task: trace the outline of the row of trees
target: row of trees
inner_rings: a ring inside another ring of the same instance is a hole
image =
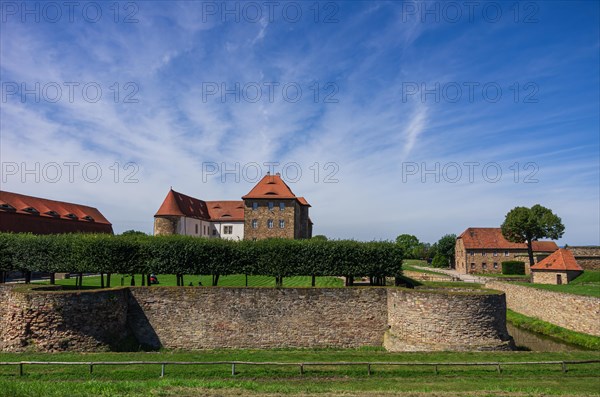
[[[436,267],[447,267],[454,262],[455,256],[455,250],[454,252],[456,238],[455,234],[446,234],[435,243],[431,244],[430,243],[420,242],[416,236],[408,234],[401,234],[396,239],[396,243],[402,248],[405,258],[410,259],[432,260],[432,265]]]
[[[43,272],[147,274],[212,274],[215,286],[220,275],[234,274],[267,275],[276,277],[277,283],[281,286],[283,277],[296,276],[347,276],[351,281],[353,276],[368,276],[381,282],[387,277],[401,276],[402,248],[392,242],[361,242],[346,240],[327,241],[323,240],[296,240],[272,239],[256,241],[232,241],[217,239],[204,239],[185,236],[160,236],[156,237],[132,234],[117,236],[102,234],[37,235],[0,233],[0,269],[30,272]]]

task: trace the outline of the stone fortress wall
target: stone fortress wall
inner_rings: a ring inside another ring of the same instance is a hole
[[[55,288],[29,288],[21,286],[0,286],[0,351],[92,351],[134,349],[138,347],[188,349],[237,348],[333,347],[385,346],[389,351],[474,350],[510,350],[513,344],[505,325],[505,296],[496,292],[467,291],[423,291],[378,287],[352,288],[289,288],[163,287],[130,287],[88,291],[61,291]]]

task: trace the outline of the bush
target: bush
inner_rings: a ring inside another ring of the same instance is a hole
[[[212,274],[216,276],[232,274],[268,275],[280,278],[292,276],[360,276],[381,277],[401,275],[402,249],[392,242],[360,242],[348,240],[327,241],[318,239],[312,240],[271,239],[256,241],[234,241],[183,236],[147,236],[136,234],[116,236],[105,234],[77,234],[53,235],[10,234],[0,233],[0,269],[47,272],[147,274],[153,273],[174,274]]]
[[[525,262],[521,261],[505,261],[503,262],[502,263],[502,274],[515,275],[525,275]]]
[[[432,261],[432,265],[433,267],[442,268],[447,268],[449,263],[449,258],[444,255],[440,253],[437,253],[433,259]]]

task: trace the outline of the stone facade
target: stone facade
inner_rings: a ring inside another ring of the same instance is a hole
[[[566,270],[562,271],[542,270],[538,270],[534,269],[532,272],[532,282],[540,284],[567,284],[577,277],[583,272],[580,271],[570,271]]]
[[[186,287],[132,287],[85,292],[20,291],[22,286],[16,289],[0,288],[0,351],[58,351],[67,350],[92,351],[115,349],[122,341],[135,338],[138,346],[195,349],[227,348],[338,347],[383,346],[392,351],[422,350],[505,350],[512,346],[506,333],[504,295],[496,293],[468,292],[445,293],[388,288],[290,288],[282,289],[260,288]]]
[[[527,316],[534,317],[574,331],[600,336],[600,298],[576,295],[544,290],[494,281],[486,283],[486,287],[504,292],[506,296],[507,308]]]
[[[576,259],[578,264],[585,270],[600,270],[600,246],[569,246],[568,249],[571,250]]]
[[[456,270],[461,273],[467,274],[502,273],[502,262],[509,261],[521,261],[525,263],[525,270],[526,274],[530,274],[529,257],[526,249],[465,249],[462,239],[458,239],[455,248],[456,266]],[[534,263],[537,263],[549,255],[549,253],[534,253]]]
[[[176,234],[179,228],[178,224],[180,217],[172,216],[163,216],[159,217],[155,217],[154,222],[154,235],[171,235]]]
[[[269,238],[285,238],[290,239],[299,238],[301,225],[299,214],[301,206],[294,200],[272,199],[246,199],[244,202],[244,239],[249,240],[255,240]],[[256,209],[252,208],[255,202],[259,205]],[[283,228],[280,227],[280,221],[284,221]],[[269,227],[269,221],[272,221],[272,228]],[[272,209],[269,209],[269,203],[272,203]],[[284,206],[283,211],[280,206],[281,202]],[[254,228],[253,224],[257,225]]]

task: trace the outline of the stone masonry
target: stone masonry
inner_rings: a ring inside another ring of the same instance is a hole
[[[355,288],[285,288],[165,287],[132,287],[80,292],[54,291],[22,286],[0,288],[0,351],[97,351],[118,349],[124,341],[152,348],[208,349],[224,348],[335,347],[383,346],[392,351],[427,350],[510,350],[512,341],[506,332],[504,295],[495,292],[465,291],[437,292],[375,287]]]
[[[575,331],[600,336],[600,298],[563,293],[494,281],[486,283],[486,287],[504,292],[506,296],[507,308],[527,316],[538,318],[542,320]]]

